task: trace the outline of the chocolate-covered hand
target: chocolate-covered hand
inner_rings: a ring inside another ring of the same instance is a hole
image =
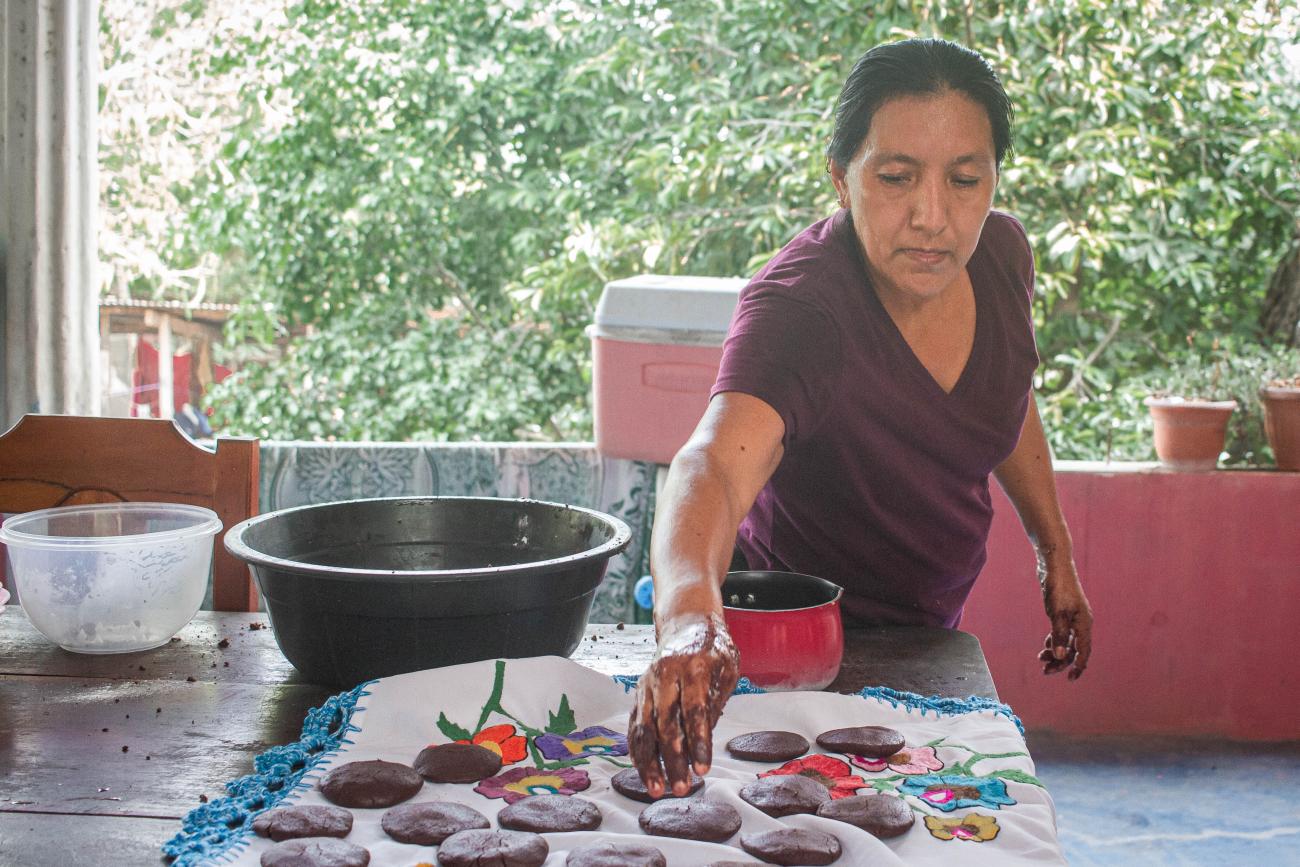
[[[1043,674],[1053,674],[1069,669],[1068,679],[1072,681],[1081,676],[1086,669],[1091,652],[1092,612],[1074,567],[1070,564],[1043,571],[1040,576],[1044,597],[1045,609],[1051,623],[1051,632],[1046,636],[1044,648],[1038,655],[1038,659],[1044,663]]]
[[[630,754],[651,797],[658,798],[669,788],[679,797],[688,793],[690,769],[703,776],[712,762],[712,731],[738,681],[739,656],[719,614],[678,619],[661,627],[657,652],[645,674],[641,677],[629,721],[628,738]]]

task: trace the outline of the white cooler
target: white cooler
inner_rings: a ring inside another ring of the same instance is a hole
[[[607,456],[668,464],[701,419],[717,374],[723,344],[739,292],[748,281],[742,278],[643,275],[607,283],[598,304],[590,332],[593,342],[594,427],[597,450]]]

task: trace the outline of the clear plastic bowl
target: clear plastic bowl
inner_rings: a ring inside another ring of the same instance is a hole
[[[163,645],[193,618],[204,598],[211,569],[214,537],[223,527],[213,510],[181,504],[132,502],[53,508],[12,516],[0,528],[0,541],[7,545],[10,570],[17,592],[17,601],[38,631],[66,650],[83,653],[117,653],[143,650]]]

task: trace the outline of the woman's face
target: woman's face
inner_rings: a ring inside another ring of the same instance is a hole
[[[831,175],[842,205],[850,208],[855,229],[877,292],[902,302],[921,303],[938,297],[958,280],[975,249],[991,205],[998,178],[991,124],[983,107],[960,92],[946,91],[936,94],[900,97],[886,102],[874,113],[866,139],[847,167],[831,162]]]

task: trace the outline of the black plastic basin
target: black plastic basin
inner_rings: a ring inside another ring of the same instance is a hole
[[[460,497],[425,497],[358,500],[292,508],[257,516],[233,527],[224,540],[229,552],[250,564],[278,643],[286,658],[310,681],[345,687],[380,676],[494,658],[571,654],[581,640],[596,589],[603,578],[610,558],[627,547],[631,532],[624,522],[593,510],[534,500]]]

